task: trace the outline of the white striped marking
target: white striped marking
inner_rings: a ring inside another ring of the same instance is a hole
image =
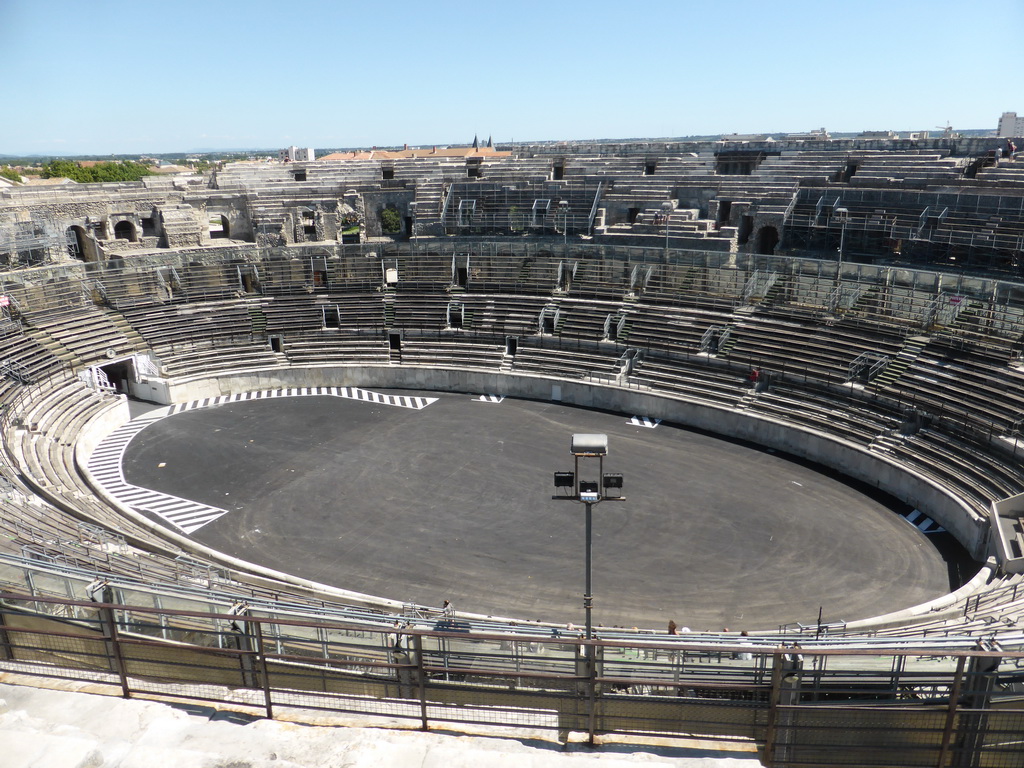
[[[123,475],[122,462],[123,454],[132,438],[148,426],[169,414],[165,407],[149,413],[121,427],[104,440],[89,459],[88,468],[97,482],[116,500],[136,512],[149,512],[184,532],[190,534],[227,513],[226,509],[210,506],[137,486],[127,483]]]
[[[477,402],[500,403],[505,399],[504,395],[483,394],[473,399]]]
[[[166,415],[172,415],[200,408],[216,406],[234,402],[280,397],[331,396],[377,403],[377,404],[421,410],[439,399],[439,398],[402,395],[390,395],[354,387],[302,387],[231,394],[168,406]]]
[[[628,423],[637,426],[649,428],[656,428],[661,423],[661,419],[654,419],[644,416],[633,416]]]
[[[915,509],[910,512],[902,516],[910,523],[926,534],[931,534],[940,533],[946,531],[940,525],[925,515],[919,509]]]
[[[146,427],[165,417],[201,408],[218,406],[229,403],[279,397],[292,397],[325,395],[358,400],[384,405],[421,410],[439,399],[437,398],[403,395],[390,395],[352,387],[302,387],[239,393],[203,399],[153,410],[116,430],[99,444],[89,459],[88,468],[98,484],[120,503],[136,512],[149,512],[189,535],[230,511],[129,484],[123,474],[123,455],[130,441]]]

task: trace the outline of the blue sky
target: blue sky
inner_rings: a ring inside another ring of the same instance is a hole
[[[291,0],[125,2],[121,0],[0,0],[0,73],[6,113],[0,121],[0,154],[154,153],[208,149],[449,144],[492,135],[495,141],[679,136],[720,133],[934,129],[948,121],[956,128],[992,128],[1003,111],[1024,112],[1024,0],[999,0],[976,5],[951,0],[702,2],[650,0],[646,3],[563,0],[511,2]]]

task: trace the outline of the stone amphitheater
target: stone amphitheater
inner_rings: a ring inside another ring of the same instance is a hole
[[[1017,456],[1024,413],[1024,163],[1000,156],[1003,139],[935,139],[920,141],[805,141],[538,145],[460,157],[230,164],[209,175],[150,177],[138,183],[0,189],[0,398],[2,403],[0,668],[11,675],[84,681],[117,695],[219,702],[272,717],[303,711],[349,712],[416,727],[482,725],[654,738],[682,734],[751,741],[766,765],[1024,765],[1024,629],[1024,470]],[[953,536],[977,564],[953,591],[929,602],[854,621],[822,621],[749,634],[614,629],[586,639],[567,623],[444,613],[440,607],[365,595],[264,568],[202,545],[190,534],[203,509],[172,519],[159,513],[180,500],[155,498],[126,483],[117,462],[147,418],[266,393],[316,394],[339,389],[492,393],[594,408],[692,427],[815,462],[890,495]]]

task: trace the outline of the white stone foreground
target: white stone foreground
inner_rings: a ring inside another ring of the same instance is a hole
[[[356,726],[318,726],[262,719],[196,704],[182,705],[0,683],[0,764],[7,768],[285,768],[375,768],[386,766],[429,768],[562,768],[568,766],[611,768],[644,765],[670,765],[685,768],[760,768],[752,744],[673,740],[658,744],[609,741],[592,748],[583,743],[558,744],[551,734],[533,732],[513,738],[482,733],[426,732]]]

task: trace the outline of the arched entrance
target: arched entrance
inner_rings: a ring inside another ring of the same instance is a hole
[[[131,242],[137,242],[137,233],[134,225],[131,221],[124,220],[115,224],[114,229],[114,238],[127,240]]]
[[[213,214],[210,216],[209,229],[209,235],[211,239],[230,239],[230,227],[227,217],[221,214]]]
[[[772,226],[764,226],[758,231],[756,241],[756,250],[757,254],[768,255],[774,254],[775,248],[780,240],[778,230]]]

